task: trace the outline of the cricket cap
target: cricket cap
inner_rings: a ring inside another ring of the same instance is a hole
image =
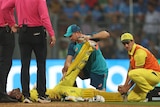
[[[81,31],[80,27],[75,24],[71,24],[73,25],[70,25],[67,29],[66,33],[64,35],[65,37],[69,37],[74,33],[78,31]]]
[[[125,33],[121,35],[121,42],[126,42],[132,40],[134,40],[132,34],[128,33]]]

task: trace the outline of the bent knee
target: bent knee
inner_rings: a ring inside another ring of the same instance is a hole
[[[134,70],[131,70],[128,74],[129,77],[131,78],[137,75],[136,71],[135,73]]]
[[[129,71],[128,76],[131,78],[136,76],[141,75],[144,69],[138,68],[140,69],[134,69]]]

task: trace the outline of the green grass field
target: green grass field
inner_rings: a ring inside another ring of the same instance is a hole
[[[157,102],[104,102],[108,104],[113,104],[121,106],[125,105],[129,105],[132,106],[130,105],[139,106],[160,106],[160,100],[159,102],[155,101]]]
[[[20,103],[0,103],[0,107],[160,107],[160,102],[107,102],[103,103],[91,102],[52,102],[50,103],[34,103],[30,104]]]

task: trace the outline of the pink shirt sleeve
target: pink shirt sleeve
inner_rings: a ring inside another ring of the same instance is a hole
[[[55,33],[53,29],[52,28],[52,27],[50,19],[48,12],[47,3],[46,5],[46,0],[39,0],[39,4],[38,8],[41,19],[43,25],[46,29],[48,32],[50,36],[55,36]]]
[[[4,18],[5,22],[6,22],[10,25],[8,26],[13,26],[15,24],[14,13],[14,0],[3,0],[2,5],[1,7]],[[5,5],[8,4],[10,5]]]

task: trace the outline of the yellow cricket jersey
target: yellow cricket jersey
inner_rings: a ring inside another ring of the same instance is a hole
[[[134,44],[132,49],[131,52],[128,52],[130,60],[130,64],[133,70],[134,69],[135,69],[136,66],[144,66],[144,68],[149,69],[153,69],[151,70],[159,71],[160,73],[160,67],[157,60],[151,52],[147,49],[137,44]]]

